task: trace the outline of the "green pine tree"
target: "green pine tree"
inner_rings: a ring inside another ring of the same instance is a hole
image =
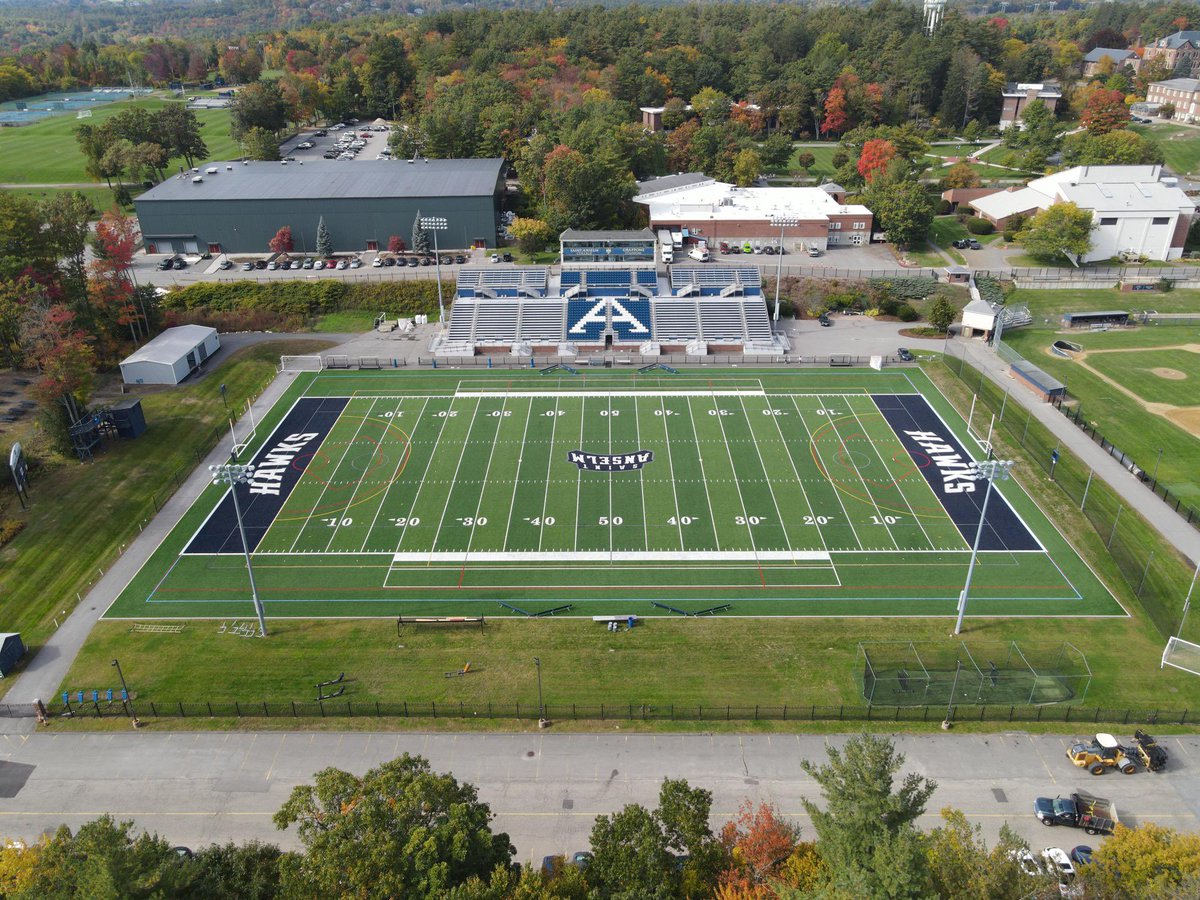
[[[418,209],[412,228],[412,239],[411,244],[413,252],[419,254],[427,254],[429,251],[429,235],[421,226],[422,213]]]
[[[322,215],[319,220],[316,237],[316,247],[317,253],[320,257],[327,258],[333,256],[333,244]]]

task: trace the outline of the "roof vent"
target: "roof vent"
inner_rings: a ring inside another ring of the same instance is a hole
[[[203,182],[203,176],[197,175],[191,179],[193,184],[198,184]]]

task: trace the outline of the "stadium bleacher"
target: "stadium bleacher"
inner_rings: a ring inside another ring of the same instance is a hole
[[[698,293],[702,296],[729,296],[736,293],[745,296],[762,296],[761,272],[758,268],[742,266],[674,266],[671,271],[670,281],[672,293],[678,296],[685,296]]]

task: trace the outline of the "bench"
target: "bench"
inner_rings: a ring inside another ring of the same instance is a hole
[[[417,626],[425,625],[440,626],[447,626],[476,625],[482,630],[484,626],[484,616],[470,617],[411,617],[399,616],[397,622],[398,628],[406,625]]]

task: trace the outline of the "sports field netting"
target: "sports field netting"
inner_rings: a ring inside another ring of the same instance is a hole
[[[1085,700],[1092,674],[1084,654],[1068,642],[1055,644],[1004,642],[981,642],[970,645],[958,641],[934,642],[860,642],[858,652],[861,693],[868,704],[885,706],[998,705],[1020,706]]]
[[[735,370],[672,375],[603,374],[303,373],[258,430],[255,480],[237,489],[260,592],[270,615],[510,614],[570,603],[573,614],[671,615],[729,605],[726,614],[949,614],[961,588],[982,500],[982,486],[967,477],[972,459],[982,455],[955,414],[918,371],[760,373]],[[1120,614],[1120,609],[1026,496],[1011,482],[989,507],[972,594],[973,613]],[[227,615],[245,611],[249,585],[231,495],[214,487],[204,494],[110,611],[109,616]]]

